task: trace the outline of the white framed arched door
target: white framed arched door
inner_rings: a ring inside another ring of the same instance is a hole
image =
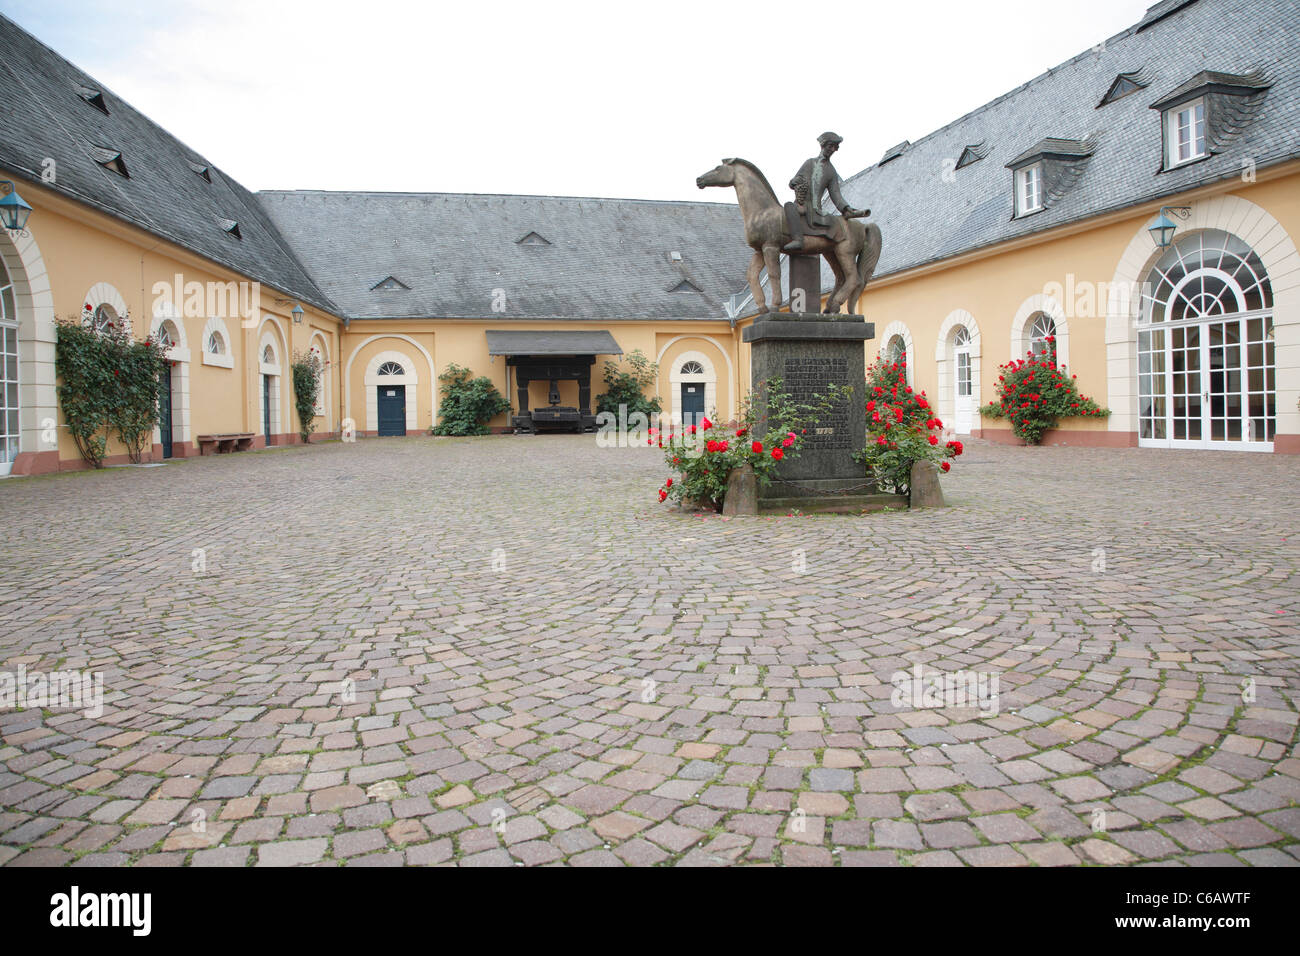
[[[954,334],[953,343],[953,379],[954,415],[953,428],[958,434],[969,435],[972,429],[974,405],[973,390],[973,379],[970,331],[964,326],[958,326]]]
[[[1148,447],[1272,451],[1277,419],[1273,298],[1270,280],[1259,256],[1241,238],[1219,229],[1208,229],[1179,238],[1155,263],[1144,285],[1138,327],[1139,446]]]

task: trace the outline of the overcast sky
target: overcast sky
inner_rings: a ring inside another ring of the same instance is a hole
[[[874,163],[891,144],[919,138],[1133,24],[1155,0],[908,0],[799,3],[788,0],[425,3],[262,0],[0,0],[0,10],[250,189],[313,189],[495,192],[731,201],[731,195],[697,192],[693,179],[725,156],[747,157],[781,184],[817,149],[816,136],[828,127],[846,137],[835,163],[844,176]]]

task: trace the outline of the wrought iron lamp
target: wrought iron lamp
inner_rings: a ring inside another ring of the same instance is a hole
[[[7,230],[20,232],[24,231],[33,208],[18,195],[14,182],[7,180],[0,180],[0,190],[4,190],[4,195],[0,197],[0,225]]]
[[[1172,207],[1166,206],[1161,208],[1158,217],[1148,228],[1158,248],[1166,248],[1170,245],[1177,226],[1167,215],[1171,213],[1185,222],[1190,216],[1191,208],[1187,206]]]

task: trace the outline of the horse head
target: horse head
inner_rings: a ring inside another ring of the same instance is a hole
[[[725,187],[735,185],[735,171],[734,167],[735,159],[723,159],[720,165],[696,178],[697,188],[703,189],[712,186]]]

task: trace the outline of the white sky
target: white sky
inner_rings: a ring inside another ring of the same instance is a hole
[[[335,189],[493,192],[730,201],[722,191],[698,192],[693,179],[727,155],[748,158],[782,183],[817,149],[816,136],[828,127],[846,137],[835,163],[845,177],[873,163],[891,144],[919,138],[1133,24],[1155,0],[820,0],[816,3],[757,0],[648,0],[420,3],[270,0],[0,0],[0,10],[250,189]]]

